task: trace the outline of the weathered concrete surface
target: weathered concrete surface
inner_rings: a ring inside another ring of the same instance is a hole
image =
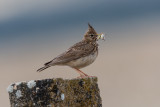
[[[9,93],[9,95],[11,107],[102,107],[102,103],[96,77],[92,78],[72,79],[71,80],[67,79],[56,78],[56,79],[34,80],[27,82],[21,82],[13,84],[10,85],[7,89]]]

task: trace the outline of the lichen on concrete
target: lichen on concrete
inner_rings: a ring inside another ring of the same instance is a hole
[[[36,86],[36,82],[33,80],[29,81],[27,84],[28,88],[34,88],[32,87]]]
[[[7,87],[7,92],[12,93],[13,92],[13,88],[14,88],[12,85],[12,84]]]
[[[61,97],[61,99],[64,100],[65,96],[62,92]]]
[[[102,103],[96,77],[92,78],[72,79],[64,79],[60,78],[52,79],[39,80],[35,80],[28,82],[22,82],[19,84],[12,84],[11,86],[13,87],[13,91],[8,91],[11,105],[11,107],[101,107],[102,105]],[[15,85],[17,87],[14,89]]]
[[[22,97],[22,94],[20,90],[17,90],[16,93],[16,97],[18,98]]]

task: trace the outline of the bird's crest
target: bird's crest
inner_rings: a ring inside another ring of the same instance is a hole
[[[94,29],[90,24],[89,22],[88,25],[88,29],[90,30],[94,30]]]
[[[91,34],[91,33],[95,34],[96,32],[92,26],[91,27],[90,23],[88,23],[88,32],[87,30],[86,34]]]

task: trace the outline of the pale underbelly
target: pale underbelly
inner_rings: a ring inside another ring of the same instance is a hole
[[[98,54],[98,52],[95,52],[95,53],[88,56],[83,57],[76,60],[71,61],[66,64],[67,65],[71,67],[79,69],[87,66],[93,63],[95,60]]]

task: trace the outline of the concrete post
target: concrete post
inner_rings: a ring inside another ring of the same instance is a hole
[[[6,89],[8,90],[11,107],[102,107],[102,101],[100,95],[100,93],[97,82],[97,77],[92,77],[94,78],[67,79],[58,78],[54,79],[34,80],[27,82],[20,82],[13,84],[12,84]]]

